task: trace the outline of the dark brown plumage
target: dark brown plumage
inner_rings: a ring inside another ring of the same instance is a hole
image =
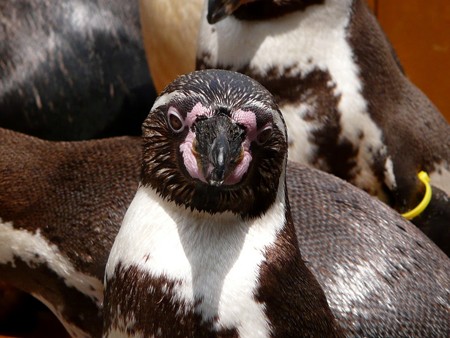
[[[4,250],[8,248],[10,252],[0,254],[0,279],[57,307],[63,319],[79,329],[99,337],[101,330],[101,312],[96,303],[104,298],[101,291],[91,298],[84,294],[71,283],[77,276],[64,275],[64,271],[56,271],[60,262],[48,252],[42,244],[33,245],[26,239],[43,238],[58,251],[58,255],[68,261],[74,269],[97,282],[92,286],[101,288],[104,270],[112,242],[137,186],[140,162],[140,139],[128,137],[84,142],[50,142],[0,128],[0,226],[0,243]],[[18,230],[13,238],[9,230]],[[91,282],[87,279],[85,283],[88,289]]]

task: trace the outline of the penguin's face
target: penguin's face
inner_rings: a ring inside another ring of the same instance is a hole
[[[185,167],[192,178],[197,178],[208,184],[216,186],[227,185],[232,186],[242,181],[243,177],[248,172],[251,159],[251,155],[249,147],[252,140],[248,137],[247,132],[254,133],[255,126],[246,126],[233,119],[227,108],[220,108],[211,114],[206,107],[200,104],[196,107],[201,115],[197,115],[194,122],[189,131],[188,135],[182,145],[183,158]],[[254,118],[253,112],[242,112],[247,114],[249,119]],[[268,130],[272,128],[269,124]]]
[[[250,209],[261,209],[254,205],[256,200],[266,198],[268,202],[274,200],[286,157],[287,148],[284,122],[272,96],[262,86],[244,75],[226,71],[211,70],[192,73],[179,78],[169,85],[156,102],[143,126],[144,144],[144,166],[142,174],[142,182],[153,187],[165,198],[198,210],[212,212],[237,211],[242,209],[242,203],[249,203],[246,212],[251,214]]]
[[[255,160],[252,155],[264,150],[271,145],[267,142],[272,139],[274,130],[272,113],[258,107],[235,108],[228,106],[212,107],[208,105],[204,105],[199,101],[185,116],[173,106],[169,107],[168,112],[174,111],[177,115],[177,125],[184,125],[186,130],[185,135],[179,146],[184,171],[192,179],[197,179],[205,184],[231,190],[238,189],[239,185],[247,182],[247,178],[254,168]],[[169,128],[172,122],[168,119]]]

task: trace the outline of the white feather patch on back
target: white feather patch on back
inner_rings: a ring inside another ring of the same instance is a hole
[[[73,265],[59,250],[57,246],[48,242],[46,238],[41,235],[39,230],[34,233],[25,230],[15,229],[12,222],[2,222],[0,217],[0,263],[5,264],[10,263],[14,266],[15,257],[19,258],[31,267],[41,264],[45,265],[63,279],[65,283],[68,287],[72,287],[94,300],[99,307],[103,302],[103,285],[101,281],[96,278],[77,271]]]
[[[306,122],[302,117],[304,112],[314,108],[307,105],[308,104],[292,105],[287,104],[283,106],[283,114],[288,132],[289,152],[289,160],[303,159],[301,162],[308,165],[310,159],[311,159],[316,151],[317,146],[310,144],[305,146],[309,136],[316,127],[314,124]]]
[[[394,172],[394,168],[392,158],[388,156],[385,163],[384,175],[385,179],[384,183],[385,183],[387,187],[391,190],[395,190],[397,186],[397,185]]]
[[[196,312],[200,313],[205,321],[217,319],[214,323],[216,329],[237,328],[241,337],[269,337],[270,329],[264,310],[264,304],[256,302],[254,296],[258,286],[259,271],[266,249],[275,241],[278,231],[283,227],[285,219],[284,184],[280,181],[279,193],[275,203],[262,218],[246,221],[231,213],[225,213],[212,215],[202,212],[192,212],[171,202],[163,201],[152,189],[141,186],[127,212],[111,252],[106,271],[106,283],[113,275],[114,269],[120,262],[123,266],[136,265],[143,271],[154,277],[162,276],[171,280],[182,281],[174,287],[176,299],[193,305],[196,301],[201,300],[195,308]]]

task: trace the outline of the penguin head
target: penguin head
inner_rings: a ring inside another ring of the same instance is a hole
[[[229,211],[243,213],[247,216],[263,213],[275,199],[280,178],[284,178],[284,171],[287,154],[287,140],[285,124],[281,114],[271,94],[257,82],[242,74],[221,70],[208,70],[195,72],[179,77],[165,89],[157,100],[143,125],[144,147],[144,157],[142,173],[142,183],[150,186],[160,193],[162,197],[190,208],[211,213]]]

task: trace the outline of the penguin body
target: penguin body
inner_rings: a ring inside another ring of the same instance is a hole
[[[450,313],[448,288],[443,286],[449,285],[448,257],[416,227],[382,203],[346,182],[325,173],[295,164],[291,162],[287,173],[296,178],[294,184],[288,182],[290,203],[296,231],[303,258],[325,291],[330,307],[347,336],[354,337],[423,337],[428,336],[445,337],[449,331],[448,322],[445,318]],[[430,309],[432,314],[425,315]]]
[[[103,299],[103,279],[104,269],[112,242],[138,182],[139,168],[139,150],[140,142],[138,138],[122,137],[95,141],[71,142],[51,142],[0,128],[0,274],[1,280],[38,298],[52,310],[73,337],[99,336],[101,332],[101,307]]]
[[[324,290],[338,325],[346,336],[446,336],[449,310],[448,295],[448,258],[407,221],[362,191],[328,174],[290,163],[285,191],[283,174],[277,185],[273,175],[284,171],[282,142],[276,132],[282,125],[266,115],[272,108],[262,90],[237,73],[213,70],[208,72],[197,72],[178,78],[158,98],[143,127],[144,141],[143,167],[140,186],[127,212],[110,254],[105,277],[105,336],[200,336],[277,337],[315,335],[326,336],[333,333],[305,331],[308,327],[301,318],[311,316],[308,322],[318,329],[325,327],[316,323],[318,309],[310,300],[312,284],[300,282],[298,266],[292,266],[292,260],[306,262]],[[289,205],[292,205],[295,230],[302,256],[292,249]],[[413,297],[414,309],[407,316],[414,325],[406,328],[401,314]],[[222,129],[230,141],[217,156],[215,145],[220,143]],[[236,136],[242,144],[242,154],[232,155]],[[299,303],[307,304],[307,312],[300,311]],[[222,119],[232,120],[231,125],[222,126]],[[223,169],[219,158],[228,159]],[[294,282],[298,288],[284,290]],[[245,127],[244,136],[238,132]],[[431,262],[433,271],[428,271]]]
[[[73,336],[99,336],[102,330],[101,283],[107,259],[125,213],[138,188],[140,166],[142,159],[141,140],[134,138],[118,138],[85,142],[47,142],[10,131],[1,130],[0,155],[0,245],[0,279],[36,296],[54,309]],[[429,239],[385,205],[347,183],[333,176],[291,162],[287,164],[286,186],[295,231],[302,258],[324,291],[330,308],[338,324],[347,336],[445,336],[449,331],[448,315],[450,307],[448,290],[450,265],[449,260]],[[137,293],[127,293],[123,285],[115,291],[127,294],[130,301],[138,302]],[[155,213],[154,220],[167,221],[168,214]],[[128,252],[131,256],[140,243],[133,241]],[[173,232],[174,228],[161,226],[158,232]],[[134,279],[139,271],[129,270],[127,276]],[[185,212],[169,203],[178,214]],[[156,210],[163,208],[156,204],[148,207]],[[158,245],[154,251],[170,249]],[[185,228],[187,239],[193,230]],[[221,217],[222,230],[225,223],[227,217]],[[162,304],[169,305],[161,293]],[[216,295],[210,299],[218,301],[220,297]],[[170,181],[160,181],[169,183],[165,187],[171,189]],[[190,252],[196,253],[190,242]],[[72,271],[68,276],[60,271]],[[164,318],[164,311],[156,313]],[[207,201],[199,200],[201,204],[207,205]],[[192,93],[186,90],[184,95],[188,96]],[[139,242],[147,238],[139,236]],[[180,241],[176,250],[180,253]],[[154,199],[160,197],[146,194]],[[235,206],[240,206],[242,198]],[[216,271],[216,276],[224,272]],[[63,218],[68,211],[70,216]],[[144,289],[134,288],[136,292]]]
[[[289,159],[326,171],[346,180],[404,213],[418,205],[424,194],[424,187],[416,175],[422,170],[428,172],[434,187],[450,195],[450,126],[429,100],[405,76],[396,56],[375,18],[362,0],[328,0],[324,1],[288,1],[281,3],[274,1],[209,1],[204,10],[200,32],[197,59],[197,69],[222,68],[247,74],[261,83],[274,95],[286,120],[290,140]],[[437,218],[430,222],[445,223],[449,220]],[[423,228],[427,226],[417,218],[417,224]],[[448,231],[441,233],[438,237],[449,236]],[[449,206],[445,201],[441,199],[439,203]]]

